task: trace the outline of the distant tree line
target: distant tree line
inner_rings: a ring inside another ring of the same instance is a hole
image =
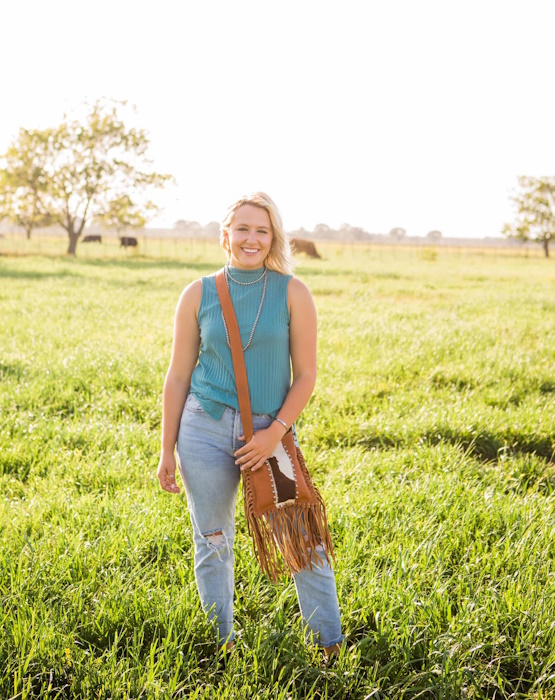
[[[178,235],[194,238],[218,238],[220,234],[220,223],[215,221],[210,222],[204,226],[196,221],[191,221],[180,219],[174,223],[174,229]]]
[[[320,240],[340,240],[344,241],[355,240],[359,240],[364,241],[369,239],[370,234],[359,227],[353,227],[347,224],[344,224],[336,230],[325,224],[318,224],[312,231],[302,228],[287,232],[290,236],[303,239],[310,238],[314,238]],[[202,226],[199,222],[180,219],[174,223],[174,230],[180,234],[186,236],[204,238],[215,238],[219,236],[220,232],[220,224],[214,221]]]
[[[348,224],[343,224],[338,228],[334,228],[322,223],[315,226],[312,231],[301,228],[290,232],[290,235],[297,238],[304,238],[320,240],[327,240],[348,242],[363,241],[370,241],[374,238],[383,238],[385,234],[374,233],[370,233],[360,227],[352,226]],[[399,242],[406,238],[407,234],[406,230],[401,227],[393,227],[386,236],[394,242]],[[442,238],[441,232],[437,230],[433,230],[428,233],[426,238],[430,240],[437,241]]]
[[[371,234],[360,227],[352,226],[346,223],[337,228],[333,228],[326,224],[320,222],[310,231],[302,227],[288,232],[289,237],[301,239],[325,240],[346,242],[353,241],[370,241],[375,236],[383,237],[383,234]],[[178,235],[195,238],[217,238],[220,234],[220,223],[213,221],[203,226],[199,222],[180,219],[174,223],[174,229]],[[402,241],[406,236],[406,229],[396,227],[391,229],[387,236],[393,241]],[[428,233],[426,238],[433,241],[437,241],[443,237],[439,230],[433,230]]]
[[[504,225],[502,232],[506,237],[526,241],[534,241],[541,244],[548,258],[550,241],[555,237],[555,177],[547,176],[541,177],[523,176],[518,178],[519,190],[511,198],[516,208],[515,222]],[[372,234],[360,227],[343,224],[335,229],[324,223],[319,223],[311,230],[300,228],[289,232],[290,236],[299,239],[309,239],[351,242],[385,238],[383,234]],[[176,222],[174,228],[184,235],[195,237],[218,237],[220,228],[218,222],[211,222],[204,227],[197,222],[181,220]],[[407,231],[401,227],[392,227],[385,237],[393,242],[401,242],[407,238]],[[429,242],[438,243],[443,237],[441,231],[435,229],[429,231],[425,237]]]

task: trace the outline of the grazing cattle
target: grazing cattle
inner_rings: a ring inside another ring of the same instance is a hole
[[[93,242],[102,243],[102,239],[101,235],[86,235],[83,239],[82,243],[89,243]]]
[[[138,243],[137,238],[129,236],[122,236],[120,239],[120,247],[137,247]]]
[[[297,238],[292,238],[290,241],[292,247],[293,253],[304,253],[310,257],[315,258],[321,258],[321,255],[317,251],[315,246],[313,242],[305,239]]]

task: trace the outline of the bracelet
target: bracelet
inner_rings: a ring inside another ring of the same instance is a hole
[[[286,432],[288,431],[288,427],[286,423],[281,419],[277,417],[274,420],[280,423],[285,428]]]

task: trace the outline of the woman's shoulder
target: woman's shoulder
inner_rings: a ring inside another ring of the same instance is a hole
[[[298,278],[292,275],[288,275],[288,285],[287,283],[288,293],[306,295],[306,294],[310,295],[310,292],[308,286]]]
[[[203,289],[203,279],[197,279],[188,285],[183,291],[180,296],[177,307],[177,313],[183,313],[190,309],[194,309],[197,314],[201,302]]]
[[[200,278],[190,283],[182,292],[182,296],[187,295],[191,297],[195,297],[202,294],[203,282],[204,278]]]
[[[312,306],[314,302],[310,291],[306,284],[294,276],[290,276],[287,286],[287,297],[289,308],[291,309],[297,306],[301,309],[307,305]]]

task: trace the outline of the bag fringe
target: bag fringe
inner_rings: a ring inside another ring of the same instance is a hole
[[[249,533],[252,538],[256,555],[263,571],[275,582],[283,574],[290,575],[306,568],[312,569],[313,561],[321,566],[324,557],[328,562],[335,557],[327,521],[325,505],[322,496],[312,482],[301,451],[298,447],[297,454],[300,467],[310,489],[314,492],[315,498],[313,503],[288,503],[270,510],[257,517],[254,513],[254,495],[248,474],[243,475],[243,490],[245,514]]]

